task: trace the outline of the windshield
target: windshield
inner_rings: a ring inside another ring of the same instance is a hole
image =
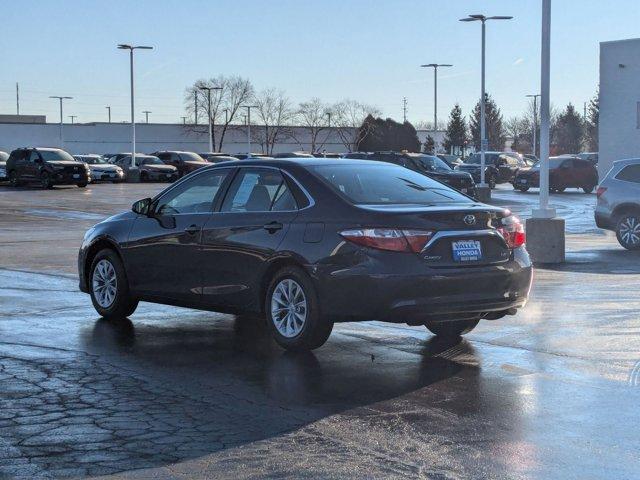
[[[44,162],[53,161],[72,161],[72,162],[76,161],[70,154],[62,150],[38,150]]]
[[[410,161],[417,165],[419,168],[419,170],[425,171],[429,171],[450,172],[452,169],[443,161],[439,157],[424,155],[415,156],[408,157]]]
[[[481,164],[481,153],[475,153],[468,157],[465,161],[465,163],[472,164]],[[494,162],[499,156],[499,154],[493,153],[485,153],[485,164],[487,165],[496,163]]]
[[[81,157],[81,160],[89,164],[104,164],[108,163],[106,160],[101,157]]]
[[[204,162],[205,160],[199,155],[195,153],[191,152],[181,152],[180,155],[183,159],[183,160],[192,161]]]
[[[376,165],[325,165],[310,167],[316,174],[349,201],[354,204],[385,205],[425,205],[460,202],[470,202],[468,198],[417,172],[396,165],[382,164]]]
[[[139,165],[164,165],[164,164],[158,157],[150,156],[140,157],[136,155],[136,164]]]

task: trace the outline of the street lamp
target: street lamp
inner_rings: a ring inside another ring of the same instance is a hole
[[[108,111],[108,123],[111,123],[111,106],[107,106],[105,107]]]
[[[77,116],[75,115],[70,115],[71,123],[73,126],[75,118],[77,118]]]
[[[73,97],[67,96],[51,96],[48,98],[59,99],[60,119],[59,132],[60,140],[60,144],[61,148],[64,148],[63,125],[63,106],[62,104],[64,99],[73,99]]]
[[[134,50],[138,49],[149,50],[153,49],[153,47],[147,46],[134,46],[126,44],[119,44],[116,48],[130,51],[130,84],[131,106],[131,116],[132,138],[131,167],[132,171],[136,169],[135,158],[136,153],[135,136],[135,125],[134,102],[134,62],[133,60]]]
[[[221,91],[223,87],[216,87],[200,86],[199,89],[207,92],[208,108],[209,140],[209,152],[213,152],[213,141],[212,129],[211,106],[211,91],[216,90]]]
[[[429,64],[421,65],[422,68],[431,67],[434,69],[434,133],[437,132],[437,75],[438,67],[452,67],[452,64],[440,64],[433,63]]]
[[[242,107],[247,109],[247,115],[246,119],[247,123],[247,136],[248,154],[250,157],[251,151],[251,143],[250,116],[251,108],[257,108],[257,106],[253,105],[243,105]]]
[[[534,111],[533,134],[533,148],[532,148],[534,157],[536,154],[536,148],[537,142],[536,142],[537,120],[537,98],[541,96],[540,94],[529,94],[525,96],[532,99],[533,97],[534,107]]]
[[[149,114],[153,112],[150,111],[145,111],[141,112],[144,113],[146,117],[145,123],[149,124]]]
[[[481,14],[473,14],[459,20],[462,22],[472,22],[479,21],[482,23],[481,60],[481,99],[480,103],[481,109],[481,181],[479,187],[485,193],[487,186],[485,182],[485,153],[488,147],[488,143],[486,137],[485,106],[485,52],[486,20],[509,20],[513,18],[512,16],[495,16],[487,17]],[[486,196],[490,197],[490,189],[488,195]]]

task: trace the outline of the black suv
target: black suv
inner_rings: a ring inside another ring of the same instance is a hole
[[[7,174],[12,186],[19,186],[24,183],[37,182],[44,188],[50,188],[56,185],[76,185],[84,189],[90,181],[90,171],[88,165],[75,159],[68,153],[63,150],[54,148],[20,148],[12,151],[6,165]]]
[[[526,164],[517,153],[509,152],[485,152],[485,182],[493,189],[497,184],[504,183],[511,183],[514,179],[517,171],[528,166]],[[463,164],[456,166],[456,170],[470,173],[473,177],[475,182],[479,183],[481,175],[481,154],[477,152],[468,157]]]
[[[373,160],[383,161],[396,164],[412,170],[445,184],[471,197],[475,196],[475,184],[472,177],[469,173],[453,171],[446,163],[436,156],[432,155],[416,153],[396,152],[375,152],[368,155],[366,159]]]

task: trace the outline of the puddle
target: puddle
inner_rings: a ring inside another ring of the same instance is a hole
[[[56,210],[34,209],[24,211],[26,215],[51,218],[68,219],[93,220],[102,220],[107,217],[102,214],[98,214],[80,211],[68,210]]]

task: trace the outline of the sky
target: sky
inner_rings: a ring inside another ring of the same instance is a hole
[[[348,98],[377,106],[385,116],[401,120],[403,97],[407,97],[408,119],[413,122],[433,120],[433,72],[418,65],[428,63],[452,63],[454,67],[441,70],[438,79],[438,118],[444,121],[456,101],[467,115],[480,96],[480,24],[457,21],[468,14],[513,15],[514,20],[487,22],[487,61],[486,90],[494,97],[506,118],[523,113],[528,103],[525,95],[539,92],[541,0],[322,0],[313,2],[301,0],[135,0],[0,0],[3,22],[0,44],[0,114],[16,113],[15,84],[20,83],[21,114],[44,114],[51,123],[59,120],[58,102],[48,95],[66,95],[75,97],[65,102],[65,123],[74,114],[77,122],[107,121],[106,105],[111,105],[113,122],[129,120],[129,65],[126,51],[116,50],[117,43],[152,45],[155,50],[136,53],[136,121],[144,121],[143,111],[150,110],[150,122],[167,123],[182,122],[184,89],[198,79],[237,74],[251,80],[257,90],[275,88],[285,91],[295,104],[317,96],[329,104]],[[552,0],[551,103],[560,108],[571,102],[579,108],[594,95],[598,82],[599,42],[639,37],[640,3],[636,0]]]

